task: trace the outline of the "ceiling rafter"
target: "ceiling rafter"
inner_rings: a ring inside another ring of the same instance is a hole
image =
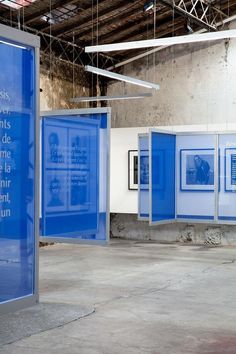
[[[71,5],[78,2],[78,0],[61,0],[57,1],[50,6],[50,2],[49,4],[48,1],[45,7],[40,9],[32,14],[25,16],[24,21],[25,24],[28,24],[40,18],[44,15],[45,15],[51,11],[56,9],[67,5]]]
[[[102,29],[114,24],[123,20],[128,20],[138,15],[139,14],[143,14],[142,4],[140,3],[144,1],[140,0],[138,1],[137,1],[127,5],[127,0],[126,2],[125,0],[123,4],[120,4],[119,11],[112,9],[102,16],[99,13],[99,32]],[[75,40],[78,39],[77,35],[82,36],[92,32],[92,29],[96,29],[97,25],[97,21],[96,20],[92,21],[92,20],[74,30],[72,34],[76,35]],[[66,36],[71,34],[71,31],[64,33],[67,35]],[[125,13],[125,18],[124,16]]]
[[[66,20],[65,22],[52,25],[46,25],[41,27],[40,29],[46,32],[51,31],[54,35],[59,36],[64,34],[68,31],[72,31],[76,28],[88,21],[90,21],[93,16],[96,16],[97,10],[97,6],[89,6],[91,7],[85,9],[84,11],[70,19]],[[100,14],[105,13],[108,9],[111,4],[111,0],[100,0],[98,5],[103,7],[103,12],[100,12]]]
[[[99,43],[105,44],[110,42],[111,43],[119,40],[123,40],[123,39],[127,34],[128,38],[134,31],[146,31],[146,36],[148,36],[147,26],[150,25],[153,27],[153,16],[150,16],[141,22],[138,20],[133,21],[131,26],[131,23],[128,23],[120,27],[119,27],[112,31],[110,31],[104,35],[100,36],[99,37]],[[168,19],[168,22],[172,20],[172,13],[169,9],[165,9],[165,11],[163,11],[162,16],[158,17],[156,20],[156,29],[157,27]],[[89,41],[85,42],[80,42],[85,46],[89,45]],[[151,34],[153,37],[153,31]],[[166,22],[164,25],[167,26]]]

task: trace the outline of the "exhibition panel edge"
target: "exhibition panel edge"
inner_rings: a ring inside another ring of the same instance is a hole
[[[150,128],[149,131],[149,178],[149,226],[153,226],[169,224],[174,223],[177,221],[176,216],[176,197],[175,200],[175,219],[166,220],[160,221],[152,221],[152,174],[152,151],[151,146],[152,148],[152,143],[151,134],[154,133],[167,134],[176,136],[176,133],[172,130],[167,130],[152,128]],[[175,170],[175,175],[176,173],[176,168]]]

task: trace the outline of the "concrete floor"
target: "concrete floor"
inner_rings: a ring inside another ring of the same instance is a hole
[[[50,246],[40,249],[40,289],[41,301],[95,306],[95,313],[87,317],[58,328],[35,335],[1,348],[0,353],[29,354],[48,354],[53,353],[78,354],[144,354],[148,353],[157,354],[236,354],[236,248],[209,248],[171,244],[172,245],[123,241],[114,241],[107,247],[63,245]]]

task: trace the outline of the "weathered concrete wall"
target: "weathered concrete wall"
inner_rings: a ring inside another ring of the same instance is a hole
[[[73,104],[69,102],[69,99],[73,97],[84,96],[89,96],[90,91],[88,78],[81,67],[75,66],[70,65],[65,62],[61,62],[55,58],[49,61],[49,59],[45,57],[41,57],[40,80],[40,87],[42,91],[40,94],[40,107],[41,111],[48,110],[62,109],[77,108],[85,108],[89,105],[85,103],[77,104]]]
[[[170,47],[146,58],[131,63],[122,68],[121,73],[134,77],[158,83],[161,87],[160,91],[155,92],[152,98],[133,101],[117,101],[111,102],[112,114],[112,127],[117,128],[128,127],[186,125],[194,125],[193,130],[198,130],[197,125],[202,124],[227,124],[235,123],[236,99],[236,87],[235,83],[236,77],[236,39],[220,41],[212,43],[184,45]],[[137,215],[127,214],[113,214],[111,218],[111,236],[135,239],[166,241],[174,241],[205,244],[236,244],[236,227],[230,226],[222,226],[174,224],[150,228],[147,222],[137,222]],[[129,84],[117,82],[109,85],[107,94],[112,95],[139,92],[146,90]],[[236,22],[230,24],[230,28],[236,28]]]
[[[226,225],[222,226],[215,226],[204,224],[195,224],[175,223],[173,224],[150,227],[146,221],[137,221],[137,216],[132,214],[111,214],[111,237],[139,240],[153,240],[161,242],[179,242],[189,244],[199,244],[219,246],[220,245],[236,245],[236,227]]]
[[[153,97],[134,101],[115,101],[111,103],[112,111],[112,127],[123,127],[190,124],[203,124],[232,122],[235,120],[236,98],[236,88],[235,84],[236,74],[236,66],[235,62],[236,54],[236,39],[232,39],[228,41],[223,40],[212,43],[181,45],[170,47],[149,56],[138,61],[135,61],[123,67],[121,73],[137,78],[161,84],[160,85],[160,90],[153,92]],[[120,82],[116,82],[108,86],[108,95],[145,91],[145,88],[138,87],[133,85]],[[236,28],[236,23],[232,23],[230,28]]]

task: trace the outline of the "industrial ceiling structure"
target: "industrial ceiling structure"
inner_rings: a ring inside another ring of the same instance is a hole
[[[103,68],[113,67],[121,62],[141,54],[146,50],[130,50],[108,53],[89,54],[84,51],[85,46],[122,42],[126,42],[186,34],[195,32],[203,29],[207,31],[215,31],[228,28],[224,23],[231,17],[236,14],[236,0],[159,0],[153,1],[139,0],[32,0],[0,0],[0,23],[12,26],[33,33],[40,35],[42,51],[45,55],[53,55],[62,60],[78,65],[94,65]]]

